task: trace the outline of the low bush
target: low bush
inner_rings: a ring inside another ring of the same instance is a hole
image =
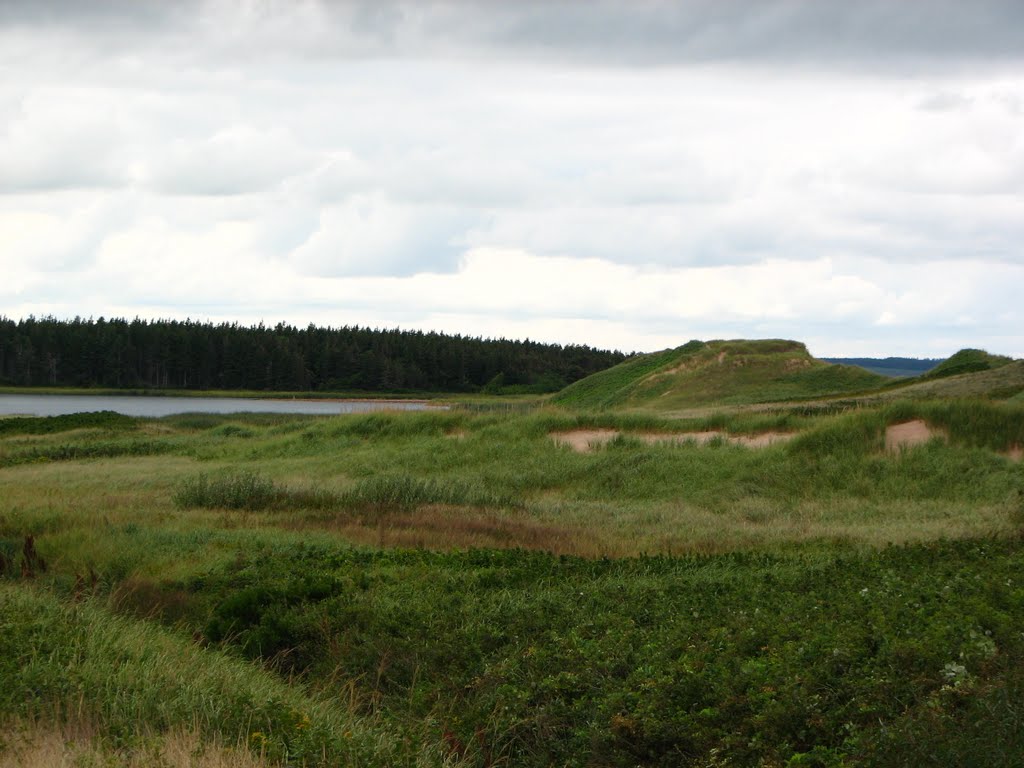
[[[110,411],[97,411],[45,417],[30,417],[0,418],[0,436],[23,434],[49,434],[81,429],[128,430],[136,428],[139,423],[138,419]]]

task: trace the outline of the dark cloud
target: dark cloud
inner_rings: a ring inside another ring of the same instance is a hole
[[[827,61],[873,63],[877,60],[927,60],[1019,58],[1024,54],[1024,4],[1011,0],[981,0],[967,4],[958,0],[826,2],[822,0],[697,0],[693,2],[650,1],[629,3],[603,1],[583,2],[495,4],[485,17],[478,15],[478,34],[502,44],[536,50],[562,50],[591,58],[659,63],[720,60]]]
[[[281,30],[280,46],[293,43],[321,55],[477,55],[498,52],[514,57],[561,58],[597,64],[674,64],[712,62],[828,63],[843,66],[964,66],[980,61],[1024,59],[1024,4],[1018,0],[857,0],[633,0],[519,0],[515,2],[359,0],[265,0],[256,3],[237,0],[190,0],[170,3],[159,0],[5,0],[0,6],[0,25],[20,24],[71,27],[88,34],[119,36],[127,44],[179,28],[198,28],[201,19],[241,19],[246,31],[272,24]],[[295,18],[318,19],[313,40],[283,21]]]
[[[176,0],[170,3],[163,0],[92,0],[85,2],[78,0],[4,0],[0,5],[0,25],[67,27],[78,29],[84,32],[106,32],[131,31],[135,33],[147,31],[155,33],[180,19],[192,17],[203,5],[202,0]]]

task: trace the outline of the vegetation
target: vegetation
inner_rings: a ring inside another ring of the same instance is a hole
[[[552,393],[569,383],[624,360],[623,353],[597,350],[586,346],[547,345],[529,341],[489,340],[446,334],[350,327],[298,329],[288,325],[243,327],[236,324],[110,319],[60,321],[53,318],[12,320],[0,317],[0,385],[126,388],[157,388],[165,390],[197,390],[415,392],[476,392],[489,385],[491,393]]]
[[[553,397],[553,401],[568,406],[587,409],[617,407],[665,410],[712,404],[725,405],[803,399],[875,389],[886,383],[886,378],[857,367],[827,364],[811,357],[802,343],[783,340],[692,342],[681,347],[632,359],[574,383]]]
[[[870,395],[863,399],[916,399],[983,398],[995,400],[1009,400],[1024,393],[1024,360],[1018,360],[983,370],[937,377],[928,376],[908,380],[882,394]]]
[[[183,744],[212,765],[523,766],[895,766],[910,763],[1017,765],[1024,740],[1024,575],[1024,463],[1024,402],[908,398],[867,404],[849,399],[712,410],[683,419],[641,410],[535,407],[523,412],[474,407],[432,412],[323,416],[186,414],[162,419],[127,419],[111,414],[0,420],[0,763],[14,753],[50,765],[46,745],[83,764],[175,764]],[[637,358],[576,385],[578,398],[631,406],[660,384],[649,377],[693,362],[709,371],[735,357],[736,396],[753,398],[744,369],[825,371],[792,344],[692,343],[681,350]],[[886,447],[889,427],[917,420],[932,428],[933,439],[915,446]],[[553,439],[578,431],[616,436],[583,453]],[[789,434],[790,440],[752,449],[726,437]],[[680,439],[695,432],[721,436],[703,443]],[[966,377],[1001,374],[1017,363]],[[784,375],[767,386],[793,387]]]
[[[137,421],[130,417],[109,411],[100,411],[96,412],[80,413],[49,417],[0,418],[0,436],[19,434],[46,434],[64,432],[75,429],[89,429],[122,430],[131,429],[137,426]]]

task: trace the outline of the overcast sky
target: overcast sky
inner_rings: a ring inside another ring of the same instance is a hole
[[[414,328],[644,351],[676,346],[690,339],[783,337],[805,341],[815,355],[945,356],[967,345],[1024,357],[1024,3],[1014,0],[695,0],[691,2],[404,2],[0,0],[0,314],[164,318]]]

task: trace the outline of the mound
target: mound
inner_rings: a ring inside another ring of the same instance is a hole
[[[1004,356],[991,354],[983,350],[966,348],[959,351],[936,366],[920,378],[925,379],[935,379],[964,374],[995,369],[1013,362],[1013,358]]]
[[[803,343],[785,340],[692,341],[678,348],[636,357],[574,383],[556,395],[552,402],[572,407],[587,408],[631,407],[653,410],[669,410],[704,405],[740,404],[811,398],[866,390],[882,386],[888,379],[857,367],[829,364],[811,357]]]

